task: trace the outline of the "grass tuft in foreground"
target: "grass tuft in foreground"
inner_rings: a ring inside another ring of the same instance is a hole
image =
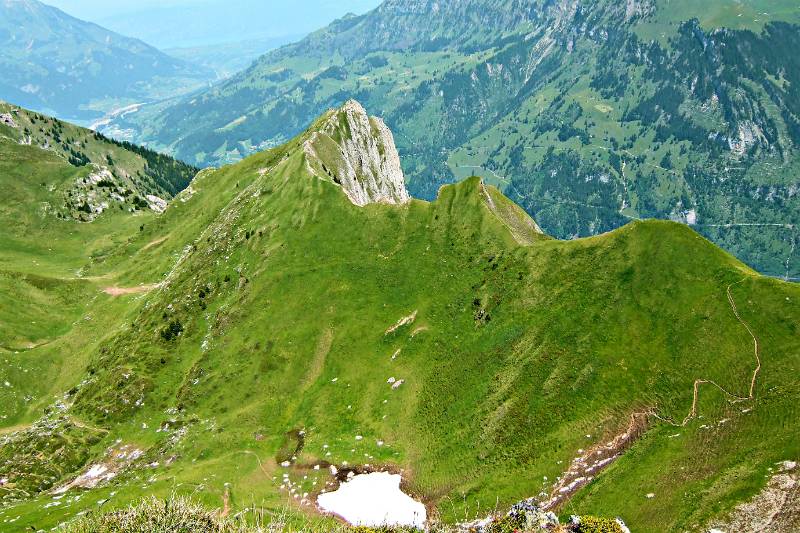
[[[344,524],[322,523],[296,523],[296,516],[289,513],[279,514],[251,510],[225,517],[217,510],[212,510],[187,497],[173,496],[165,501],[152,497],[124,509],[105,513],[95,512],[84,516],[58,529],[59,533],[270,533],[410,533],[418,530],[411,528],[391,528],[351,527]],[[585,516],[580,518],[580,524],[557,525],[545,527],[549,531],[560,533],[623,533],[621,526],[613,519]],[[486,526],[481,530],[491,533],[523,533],[543,530],[538,524],[532,525],[522,520],[505,517]],[[453,526],[435,524],[430,527],[432,533],[453,533],[457,531],[473,531]]]

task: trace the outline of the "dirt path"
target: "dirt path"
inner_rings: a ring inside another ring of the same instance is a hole
[[[241,450],[233,453],[233,455],[242,454],[249,455],[253,456],[257,460],[259,468],[264,475],[267,479],[271,479],[272,472],[265,467],[264,464],[258,454],[250,450]]]
[[[56,340],[52,339],[50,340],[44,341],[37,343],[29,343],[25,346],[15,347],[0,344],[0,350],[4,350],[10,352],[26,352],[34,350],[41,347],[46,346],[50,344]]]
[[[24,423],[8,427],[0,428],[0,436],[10,435],[14,433],[21,432],[34,427],[34,424],[30,423]],[[89,425],[80,420],[68,415],[68,419],[74,426],[91,431],[103,433],[110,433],[107,429]]]
[[[141,249],[141,251],[145,251],[158,245],[162,243],[167,240],[167,236],[160,238],[152,241],[146,245]]]
[[[162,284],[150,284],[148,285],[142,285],[134,287],[122,287],[112,286],[103,288],[103,292],[109,295],[116,297],[126,295],[145,293],[157,288]]]
[[[754,354],[757,365],[753,373],[748,396],[745,400],[752,400],[754,397],[754,393],[757,379],[761,370],[762,364],[760,356],[759,343],[757,338],[750,326],[742,319],[739,313],[734,299],[732,295],[731,288],[736,285],[743,283],[745,279],[740,281],[727,287],[727,294],[728,300],[732,308],[734,314],[737,319],[748,332],[752,339],[754,344]]]
[[[697,416],[699,391],[700,385],[709,384],[718,388],[727,396],[730,403],[737,403],[754,399],[757,380],[761,370],[760,346],[757,338],[751,327],[741,317],[732,294],[732,288],[744,282],[747,278],[727,286],[726,293],[731,309],[738,322],[746,329],[753,340],[753,351],[756,361],[756,366],[753,372],[747,397],[739,396],[731,393],[713,381],[705,379],[695,380],[693,387],[693,400],[690,412],[680,424],[670,419],[659,415],[653,409],[632,413],[625,429],[606,442],[600,442],[586,450],[578,450],[578,455],[573,459],[568,468],[556,481],[552,486],[547,500],[541,504],[544,511],[562,507],[576,492],[596,478],[600,473],[622,456],[627,449],[648,429],[650,417],[677,427],[684,427]]]
[[[109,430],[105,428],[95,426],[88,424],[81,420],[73,416],[68,415],[68,420],[75,426],[79,428],[91,431],[102,433],[109,433]]]
[[[677,427],[684,427],[698,415],[698,403],[700,386],[706,384],[714,386],[726,395],[729,403],[738,403],[753,400],[755,391],[756,382],[762,366],[759,343],[757,338],[750,326],[742,319],[740,315],[731,291],[734,286],[743,283],[746,279],[740,281],[729,285],[726,290],[728,300],[734,315],[739,323],[747,330],[753,341],[756,366],[753,372],[749,389],[748,396],[740,396],[730,392],[712,380],[704,379],[696,379],[693,385],[693,399],[691,408],[688,414],[681,423],[677,423],[670,419],[654,413],[653,416],[664,422],[666,422]]]
[[[230,501],[230,488],[226,482],[225,489],[223,495],[223,508],[220,514],[221,518],[225,518],[229,516],[231,510]]]

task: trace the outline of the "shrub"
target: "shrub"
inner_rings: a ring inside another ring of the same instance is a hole
[[[600,518],[592,516],[581,516],[580,523],[575,530],[578,533],[623,533],[623,530],[619,524],[615,519],[605,518]]]
[[[183,327],[180,321],[176,319],[169,324],[161,333],[162,338],[167,341],[170,341],[179,336],[183,331]]]
[[[227,526],[218,518],[218,514],[184,498],[177,497],[166,501],[161,501],[155,498],[145,500],[139,504],[126,509],[103,514],[91,514],[67,525],[61,529],[62,533],[82,533],[90,531],[96,533],[170,533],[174,532],[189,533],[226,533],[236,531],[232,526]]]

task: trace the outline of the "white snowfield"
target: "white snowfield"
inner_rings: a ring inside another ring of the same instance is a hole
[[[426,518],[426,507],[400,490],[401,475],[384,472],[376,472],[356,476],[341,485],[338,491],[320,494],[317,501],[318,505],[323,511],[337,515],[352,525],[373,527],[388,526],[408,526],[424,529]]]

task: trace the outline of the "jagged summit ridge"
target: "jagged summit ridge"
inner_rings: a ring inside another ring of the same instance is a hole
[[[354,205],[363,206],[373,203],[402,204],[410,200],[394,139],[390,130],[380,118],[370,117],[362,105],[354,100],[349,100],[340,109],[330,111],[322,120],[318,129],[312,133],[305,143],[304,148],[312,172],[324,178],[330,179],[339,185]]]

